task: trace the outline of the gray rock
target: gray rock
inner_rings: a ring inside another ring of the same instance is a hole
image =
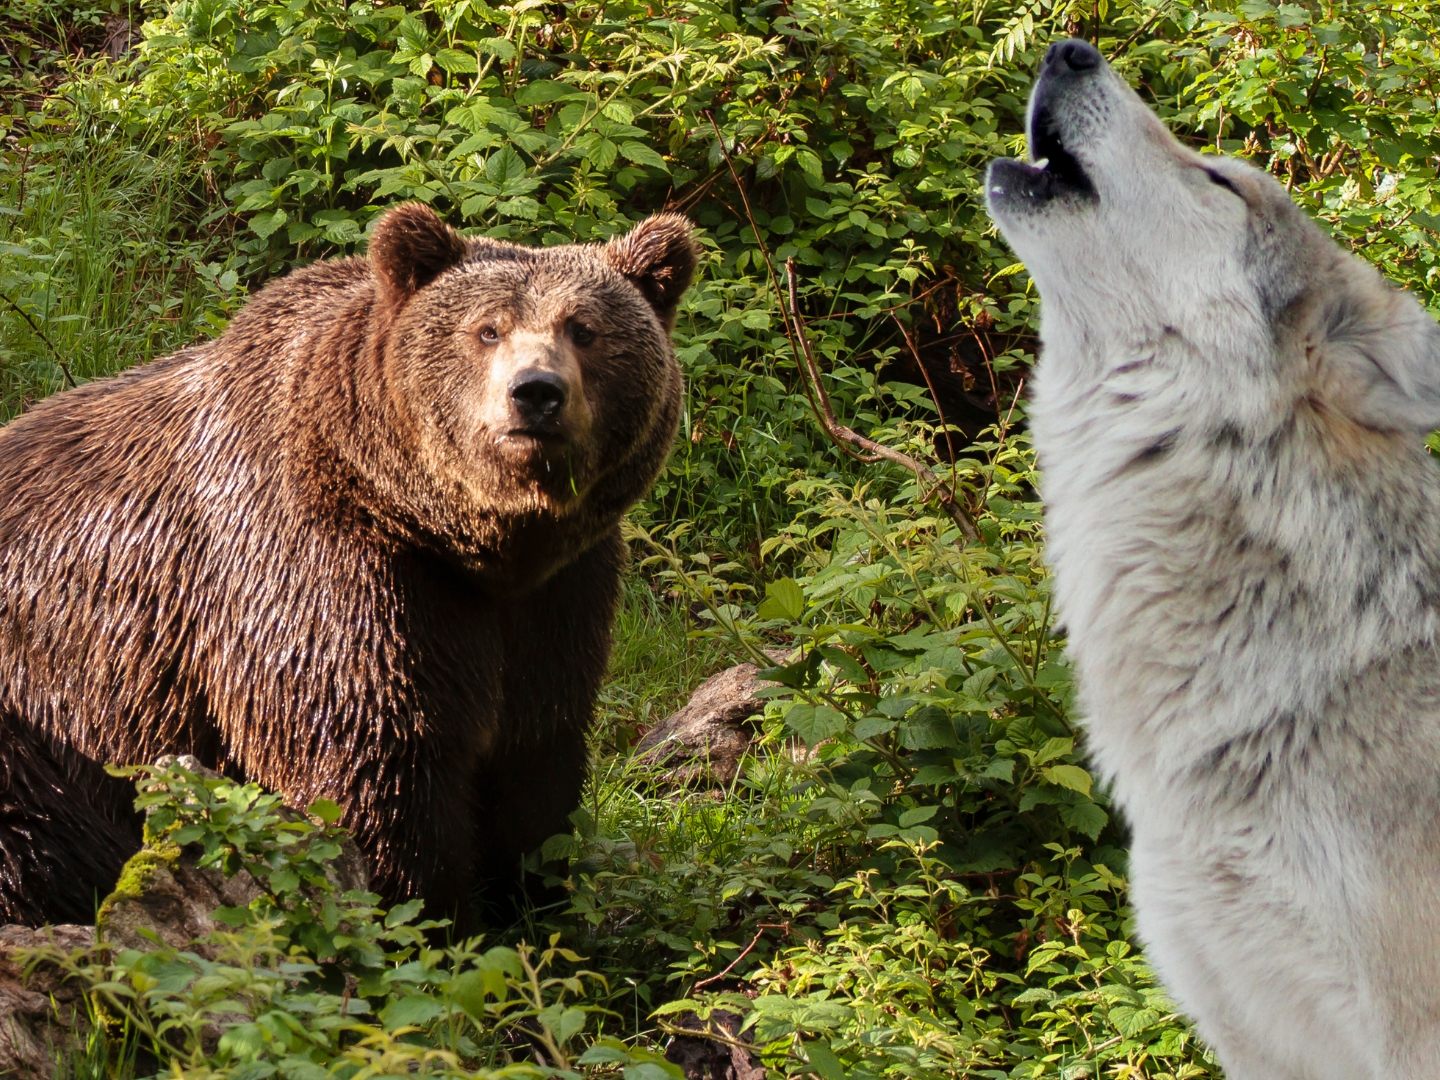
[[[685,706],[654,727],[640,740],[635,752],[643,759],[671,768],[665,782],[675,787],[726,786],[737,777],[742,757],[755,739],[755,719],[764,709],[764,698],[760,696],[761,689],[774,684],[758,677],[755,663],[743,663],[717,673],[699,686]]]
[[[72,980],[62,965],[40,958],[31,958],[27,951],[37,949],[47,952],[69,953],[94,945],[94,927],[71,925],[34,928],[11,925],[0,927],[0,1076],[28,1078],[54,1076],[58,1059],[80,1046],[88,1027],[82,985]]]

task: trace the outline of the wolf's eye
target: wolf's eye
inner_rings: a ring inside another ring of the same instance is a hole
[[[1210,168],[1205,168],[1204,171],[1211,183],[1226,189],[1238,197],[1242,197],[1238,189],[1231,180],[1218,171]]]
[[[478,333],[479,340],[486,345],[495,345],[499,343],[500,339],[500,335],[497,329],[492,325],[486,325],[481,327]]]
[[[569,324],[569,334],[572,340],[577,346],[584,347],[593,343],[596,337],[596,332],[590,327],[580,322],[572,320]]]

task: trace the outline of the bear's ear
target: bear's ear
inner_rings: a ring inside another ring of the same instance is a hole
[[[1345,290],[1330,299],[1325,328],[1323,356],[1335,397],[1334,404],[1367,427],[1383,430],[1423,433],[1440,428],[1440,328],[1415,299],[1377,279],[1366,288]]]
[[[673,213],[661,213],[646,219],[625,234],[608,242],[603,249],[606,258],[615,269],[637,286],[652,306],[667,330],[672,327],[678,302],[693,278],[699,252],[692,225],[685,217]]]
[[[370,263],[378,281],[382,297],[392,306],[397,306],[463,258],[466,248],[462,237],[442,221],[429,206],[414,202],[401,205],[385,213],[373,228],[368,249]]]

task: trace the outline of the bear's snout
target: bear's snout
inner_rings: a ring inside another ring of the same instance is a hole
[[[567,382],[559,373],[532,366],[519,372],[509,382],[508,391],[513,411],[522,428],[526,430],[547,431],[556,429],[569,394]]]

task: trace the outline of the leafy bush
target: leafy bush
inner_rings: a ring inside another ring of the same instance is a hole
[[[623,1066],[631,1080],[662,1080],[679,1074],[650,1053],[595,1036],[595,1023],[605,1011],[585,999],[603,996],[604,976],[578,967],[579,958],[552,939],[545,947],[482,947],[479,938],[440,948],[431,943],[441,923],[416,921],[419,901],[384,911],[373,893],[341,890],[326,873],[346,839],[334,825],[340,810],[324,801],[311,807],[312,821],[283,811],[278,796],[224,779],[202,777],[173,766],[138,769],[139,806],[148,810],[145,857],[171,858],[179,848],[193,852],[199,867],[252,875],[260,890],[251,903],[216,912],[222,928],[185,949],[98,948],[85,955],[49,958],[69,967],[92,988],[97,1013],[126,1035],[116,1054],[131,1061],[148,1059],[176,1075],[237,1078],[341,1076],[574,1077],[574,1066],[597,1065],[591,1075],[606,1075]]]
[[[584,910],[631,907],[652,913],[635,931],[676,949],[675,973],[703,989],[657,1012],[724,1009],[745,1016],[766,1061],[786,1075],[878,1077],[1097,1075],[1103,1067],[1150,1077],[1214,1075],[1125,938],[1123,839],[1079,757],[1068,714],[1071,679],[1053,638],[1048,585],[1042,568],[1032,458],[1023,435],[984,443],[954,470],[958,487],[985,494],[977,541],[968,542],[948,515],[918,509],[923,492],[888,473],[855,484],[811,477],[794,482],[807,511],[765,544],[795,575],[771,580],[756,604],[727,575],[741,568],[657,546],[650,571],[682,595],[704,597],[715,632],[738,636],[754,648],[788,642],[796,659],[769,671],[785,685],[766,710],[772,745],[803,745],[805,763],[758,800],[793,824],[723,830],[720,846],[645,845],[660,864],[643,902],[633,880],[591,881],[604,897]],[[696,929],[704,946],[654,930],[658,911]],[[705,882],[723,903],[697,909],[695,888]],[[718,971],[739,988],[703,990]],[[735,813],[754,789],[742,787],[727,803]],[[761,771],[754,784],[777,784],[777,772]],[[620,821],[600,833],[623,833]]]
[[[418,1068],[558,1069],[660,1076],[653,1054],[682,1011],[738,1013],[765,1064],[788,1076],[1203,1077],[1216,1075],[1128,942],[1123,835],[1077,749],[1069,679],[1051,617],[1022,401],[1035,298],[980,208],[980,171],[994,155],[1018,152],[1029,76],[1054,35],[1084,32],[1193,144],[1244,154],[1283,177],[1299,202],[1423,299],[1435,298],[1434,15],[1412,5],[1218,0],[1214,5],[906,0],[554,3],[435,0],[419,9],[328,0],[178,0],[155,8],[136,62],[77,69],[37,113],[26,105],[7,119],[15,154],[0,159],[0,360],[6,414],[63,383],[62,358],[83,379],[222,323],[244,287],[297,262],[356,249],[381,206],[406,197],[432,203],[462,226],[529,242],[602,239],[663,204],[688,211],[705,231],[706,274],[687,299],[676,334],[689,385],[681,436],[669,469],[633,520],[637,562],[597,745],[603,749],[574,834],[548,846],[573,858],[568,903],[503,933],[487,1012],[455,1008],[452,979],[484,967],[479,946],[429,947],[410,921],[345,908],[367,945],[363,1020],[342,1009],[326,971],[339,960],[299,938],[309,907],[244,930],[256,957],[300,956],[293,974],[262,964],[241,1021],[261,1031],[257,1001],[283,1001],[285,1016],[326,1016],[324,1031],[233,1038],[222,1061],[201,1041],[170,1062],[234,1075],[296,1057],[322,1068],[388,1069],[344,1055],[395,1051]],[[764,752],[726,793],[666,793],[627,743],[723,656],[760,659],[781,684],[766,708]],[[224,1003],[189,960],[132,958],[93,977],[128,987],[149,1047],[162,1054],[155,1016],[196,1017]],[[931,466],[959,514],[907,470],[841,453],[815,419],[822,390],[840,423]],[[124,974],[144,963],[180,965],[162,991]],[[819,387],[801,377],[802,332],[821,370]],[[501,1035],[547,1030],[560,1055]],[[120,267],[117,289],[90,288],[95,265]],[[561,979],[537,994],[521,960]],[[127,294],[148,307],[123,337]],[[112,216],[70,231],[92,204]],[[240,817],[268,812],[253,792]]]

